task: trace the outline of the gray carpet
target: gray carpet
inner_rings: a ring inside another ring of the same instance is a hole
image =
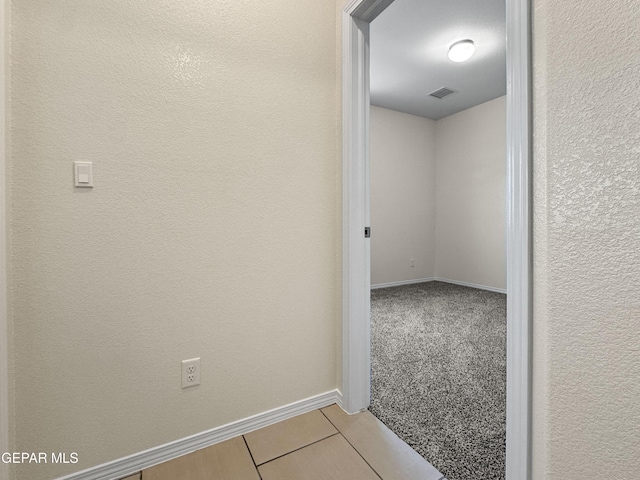
[[[428,282],[419,284],[371,290],[372,386],[371,412],[450,480],[503,480],[505,476],[506,336],[506,295],[439,282]]]

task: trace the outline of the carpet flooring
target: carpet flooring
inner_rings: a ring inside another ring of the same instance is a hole
[[[440,282],[429,282],[418,284],[371,290],[372,388],[371,412],[450,480],[503,480],[505,476],[506,342],[506,295]]]

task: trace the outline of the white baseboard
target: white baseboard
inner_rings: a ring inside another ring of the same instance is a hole
[[[505,294],[507,293],[506,289],[465,282],[437,277],[430,277],[426,278],[391,282],[371,285],[371,290],[376,289],[421,283],[435,281],[470,287]]]
[[[337,389],[277,408],[172,442],[75,473],[60,478],[57,480],[117,480],[150,467],[192,452],[279,422],[335,403],[342,406],[342,393]]]
[[[375,289],[392,287],[406,285],[421,283],[433,281],[436,278],[432,277],[428,277],[430,278],[425,278],[399,281],[383,283],[379,284],[371,285],[371,290]]]
[[[506,289],[499,288],[466,282],[448,279],[437,277],[436,276],[433,280],[452,284],[470,287],[494,292],[499,293],[505,294],[507,293]]]

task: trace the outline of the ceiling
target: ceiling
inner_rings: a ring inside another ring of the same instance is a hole
[[[506,91],[506,55],[505,0],[396,0],[372,22],[370,28],[371,78],[370,82],[371,104],[436,120],[504,95]],[[453,63],[447,56],[449,46],[456,41],[469,38],[475,42],[477,52],[464,63]],[[430,92],[446,87],[457,92],[441,99],[430,97]]]

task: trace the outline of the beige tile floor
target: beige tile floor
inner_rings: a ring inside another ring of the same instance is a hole
[[[310,412],[212,446],[155,466],[122,480],[378,480],[446,480],[438,471],[407,445],[371,414],[367,411],[349,416],[336,405]]]

